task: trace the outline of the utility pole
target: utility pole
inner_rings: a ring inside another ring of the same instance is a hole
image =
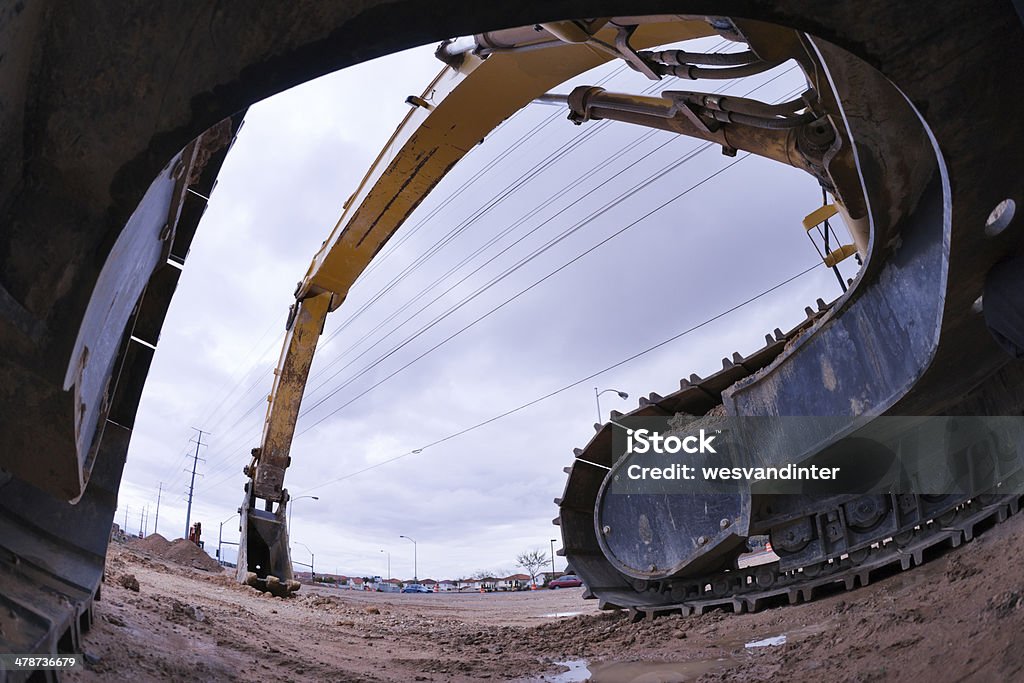
[[[194,456],[193,467],[191,473],[191,481],[188,494],[188,498],[186,522],[184,538],[188,538],[190,529],[190,518],[194,492],[194,487],[197,465],[199,459],[199,448],[203,445],[202,440],[202,436],[209,433],[197,428],[192,428],[198,432],[198,439],[190,440],[196,444],[196,450]]]
[[[129,508],[126,504],[125,513],[124,525],[122,529],[122,533],[126,535],[127,531],[128,517]]]
[[[143,527],[144,523],[144,510],[140,510],[140,534],[144,535]]]
[[[154,533],[158,533],[159,510],[161,497],[162,493],[162,482],[160,482],[158,493],[158,498],[155,518],[154,529]]]

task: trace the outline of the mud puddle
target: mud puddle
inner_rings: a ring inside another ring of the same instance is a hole
[[[726,668],[737,662],[725,658],[713,660],[698,660],[682,662],[631,661],[624,662],[589,663],[584,658],[556,663],[569,669],[560,673],[546,675],[536,680],[546,683],[576,683],[586,681],[597,683],[683,683],[695,680],[706,673]]]

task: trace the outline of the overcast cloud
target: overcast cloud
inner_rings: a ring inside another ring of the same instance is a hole
[[[559,531],[551,523],[573,449],[593,436],[595,385],[627,391],[629,400],[603,395],[602,410],[635,408],[638,396],[675,391],[680,377],[714,372],[733,351],[748,354],[776,327],[787,329],[803,318],[803,307],[839,294],[834,276],[823,268],[670,345],[510,417],[395,462],[386,462],[575,381],[728,309],[813,264],[817,258],[799,220],[821,203],[815,181],[797,171],[751,156],[585,256],[364,395],[359,395],[457,330],[703,178],[735,161],[712,148],[649,183],[644,189],[471,300],[385,360],[371,363],[494,278],[634,184],[698,147],[698,142],[620,124],[572,126],[556,108],[534,104],[501,128],[454,170],[395,237],[406,240],[361,279],[342,308],[330,316],[312,371],[285,486],[296,496],[317,495],[294,503],[293,540],[315,551],[317,571],[362,575],[386,573],[384,550],[391,551],[392,575],[411,578],[413,554],[402,534],[418,539],[420,577],[457,578],[481,569],[513,571],[516,553],[535,547],[546,550]],[[213,433],[204,438],[191,520],[203,522],[207,550],[213,551],[222,520],[225,540],[235,541],[247,453],[258,441],[291,293],[362,176],[405,112],[404,97],[419,92],[440,68],[429,46],[370,62],[298,87],[251,108],[200,226],[164,328],[136,423],[116,519],[136,532],[145,504],[153,530],[158,484],[164,484],[159,531],[170,539],[183,535],[193,426]],[[354,313],[419,257],[531,167],[582,134],[592,138],[477,220],[356,318]],[[753,94],[772,101],[802,85],[794,70]],[[528,219],[434,288],[427,287],[524,215]],[[607,88],[638,93],[651,85],[642,76],[620,72]],[[553,117],[528,144],[508,154],[486,175],[480,170],[523,135]],[[425,223],[423,218],[474,177],[471,188]],[[734,87],[741,94],[785,70],[787,66]],[[394,333],[386,334],[437,296],[438,300]],[[494,260],[457,287],[453,284],[497,254]],[[295,544],[294,560],[308,562],[308,551]],[[615,66],[577,80],[594,83]],[[368,333],[419,295],[396,319]]]

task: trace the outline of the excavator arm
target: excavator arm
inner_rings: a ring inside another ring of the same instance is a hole
[[[437,55],[446,65],[420,96],[409,97],[410,110],[345,206],[343,213],[298,286],[270,396],[261,442],[244,472],[248,479],[241,509],[238,581],[282,596],[297,589],[290,560],[286,511],[289,498],[284,479],[305,385],[326,316],[341,305],[359,275],[414,210],[457,162],[504,120],[566,80],[618,57],[633,61],[637,50],[713,34],[716,30],[705,20],[667,16],[553,23],[494,32],[442,44]]]

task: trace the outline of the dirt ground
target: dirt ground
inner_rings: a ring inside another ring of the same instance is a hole
[[[116,543],[110,548],[107,576],[94,627],[83,639],[90,662],[85,671],[67,676],[70,681],[236,681],[260,679],[283,681],[608,681],[881,681],[895,679],[926,682],[1024,680],[1024,576],[1018,554],[1024,542],[1024,515],[1017,515],[978,539],[923,566],[851,592],[837,592],[808,604],[737,615],[715,612],[701,616],[664,618],[632,624],[624,613],[598,613],[595,601],[582,601],[579,589],[502,594],[450,594],[406,595],[303,588],[299,597],[287,600],[265,597],[249,588],[236,585],[229,577],[178,565]],[[747,643],[780,637],[787,636],[784,644],[750,648]],[[136,577],[139,591],[132,590],[129,575]]]

